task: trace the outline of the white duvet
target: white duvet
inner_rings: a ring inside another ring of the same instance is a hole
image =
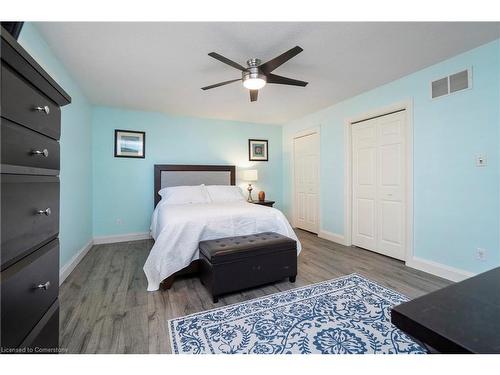
[[[193,261],[199,258],[198,245],[199,241],[226,237],[251,234],[262,232],[273,231],[296,240],[298,253],[301,249],[301,245],[285,216],[277,209],[244,202],[222,203],[178,204],[168,205],[160,202],[154,211],[151,226],[151,235],[156,240],[143,268],[148,281],[148,291],[158,290],[161,281],[187,266]]]

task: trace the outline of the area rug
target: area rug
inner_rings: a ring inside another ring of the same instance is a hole
[[[356,274],[351,275],[247,301],[170,320],[169,329],[172,352],[178,354],[300,354],[321,353],[325,354],[400,353],[424,353],[424,349],[390,323],[390,307],[409,300],[404,296]]]

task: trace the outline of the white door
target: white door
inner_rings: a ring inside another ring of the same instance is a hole
[[[405,155],[406,127],[406,111],[399,112],[360,122],[352,125],[352,184],[353,188],[352,197],[352,241],[354,245],[371,250],[399,259],[405,259],[405,231],[406,227],[405,216],[406,203],[405,199],[406,163]]]
[[[352,243],[357,246],[368,249],[375,250],[377,246],[376,219],[376,209],[377,201],[376,184],[377,146],[376,126],[377,120],[373,119],[352,125],[352,164],[353,168],[352,175],[353,196],[352,207]]]
[[[312,134],[300,137],[294,139],[294,223],[296,227],[316,233],[319,231],[319,171],[320,149],[319,133]]]

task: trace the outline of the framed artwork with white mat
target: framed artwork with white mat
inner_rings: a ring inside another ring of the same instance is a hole
[[[115,132],[115,140],[114,155],[115,157],[136,158],[145,158],[145,143],[146,137],[145,132],[140,131],[120,130],[116,129]]]
[[[268,140],[249,139],[249,161],[268,161]]]

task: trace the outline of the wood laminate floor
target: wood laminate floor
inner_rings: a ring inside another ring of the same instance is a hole
[[[305,231],[296,230],[303,247],[299,260],[297,281],[294,285],[286,280],[270,285],[222,297],[217,304],[213,304],[211,297],[196,277],[178,279],[169,291],[146,292],[147,283],[142,268],[153,244],[153,240],[147,240],[94,246],[60,287],[60,345],[70,353],[170,353],[167,323],[169,319],[266,295],[334,278],[355,272],[413,298],[451,284],[446,280],[406,267],[403,262],[355,247],[347,247],[325,240]]]

